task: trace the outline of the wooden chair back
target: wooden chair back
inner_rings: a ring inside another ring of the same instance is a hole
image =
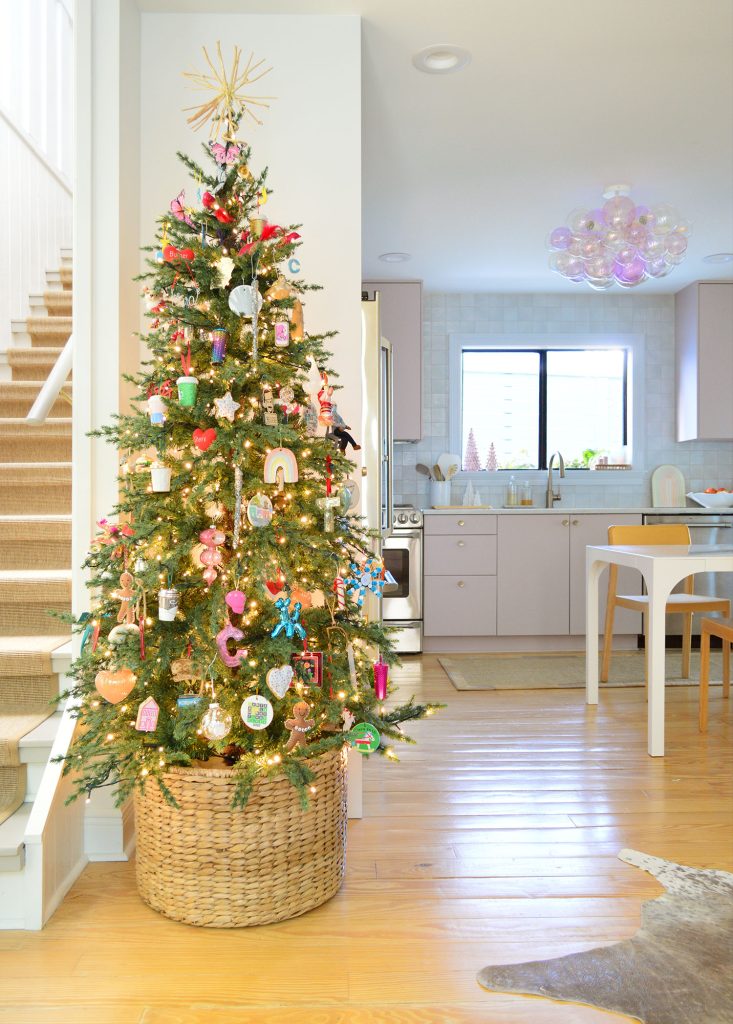
[[[616,525],[608,527],[608,542],[610,546],[651,546],[672,545],[687,546],[692,543],[688,526],[684,524],[651,524],[649,525]],[[611,566],[609,572],[609,599],[615,598],[618,573],[618,566]],[[693,576],[685,578],[684,585],[684,592],[693,594]]]

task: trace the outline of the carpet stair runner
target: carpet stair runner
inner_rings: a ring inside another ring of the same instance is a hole
[[[0,852],[11,853],[12,835],[21,834],[28,811],[27,757],[22,744],[43,731],[42,723],[56,711],[52,702],[60,687],[52,664],[53,652],[69,641],[70,627],[49,613],[71,610],[71,387],[68,381],[44,424],[31,425],[24,420],[72,330],[71,266],[68,260],[58,270],[47,274],[48,290],[30,299],[33,312],[22,325],[23,341],[14,338],[5,356],[11,379],[0,379]]]

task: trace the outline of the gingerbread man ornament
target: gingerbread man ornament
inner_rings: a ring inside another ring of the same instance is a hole
[[[304,747],[307,745],[307,733],[315,726],[315,720],[306,718],[310,710],[310,706],[303,701],[295,704],[292,712],[294,717],[285,721],[285,727],[292,733],[285,749],[289,752],[301,746]]]
[[[135,618],[135,609],[133,603],[135,592],[133,588],[134,578],[129,572],[126,571],[121,574],[120,581],[121,587],[117,590],[116,595],[121,603],[117,618],[118,623],[134,624]]]

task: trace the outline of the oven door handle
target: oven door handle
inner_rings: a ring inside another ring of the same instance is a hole
[[[422,529],[408,530],[393,529],[391,536],[387,540],[413,539],[421,537],[423,533]]]

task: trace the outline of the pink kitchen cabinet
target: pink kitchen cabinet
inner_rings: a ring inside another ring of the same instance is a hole
[[[393,344],[393,389],[394,393],[393,434],[395,441],[416,441],[422,438],[422,281],[365,281],[361,286],[371,300],[377,290],[380,296],[381,334]]]
[[[677,440],[733,440],[733,282],[696,282],[681,290],[675,297],[676,345]]]

